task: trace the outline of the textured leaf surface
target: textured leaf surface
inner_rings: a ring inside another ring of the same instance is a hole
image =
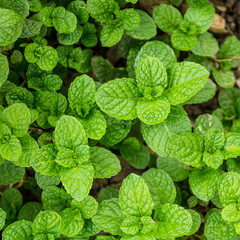
[[[144,181],[142,177],[139,176],[134,174],[130,174],[128,177],[123,180],[122,185],[120,189],[119,196],[120,205],[122,209],[122,212],[127,216],[147,216],[151,215],[154,204],[147,185]]]
[[[116,79],[107,83],[103,84],[98,90],[96,94],[96,100],[98,105],[101,109],[103,111],[109,115],[116,118],[128,120],[129,119],[133,119],[137,117],[136,104],[141,95],[134,79],[121,78],[123,79]]]
[[[179,134],[186,132],[190,132],[191,130],[190,121],[187,115],[183,109],[179,107],[172,107],[171,110],[170,115],[169,113],[168,118],[161,123],[156,125],[153,125],[141,124],[141,132],[145,141],[146,141],[148,146],[154,151],[160,155],[158,156],[168,156],[167,151],[167,146],[170,139],[176,135]]]
[[[0,54],[0,87],[1,89],[2,85],[7,79],[9,72],[9,66],[8,61],[6,56],[2,54]]]
[[[224,220],[228,222],[236,222],[240,220],[240,212],[237,207],[237,204],[235,203],[234,203],[227,205],[222,211],[222,216],[223,220]]]
[[[227,158],[235,158],[240,155],[240,134],[238,133],[232,133],[230,132],[225,134],[225,143],[223,147],[223,153],[226,159]]]
[[[102,188],[99,193],[98,198],[99,201],[102,201],[108,199],[114,198],[118,198],[119,192],[119,190],[115,188],[109,187],[105,187],[107,188]]]
[[[44,175],[38,172],[35,173],[35,178],[39,187],[42,189],[44,189],[48,187],[49,186],[54,186],[59,184],[60,182],[60,177],[58,176],[50,176]]]
[[[18,220],[25,220],[33,222],[38,213],[43,210],[43,209],[42,205],[38,202],[28,202],[24,204],[19,211],[18,216]]]
[[[230,88],[234,86],[236,81],[236,78],[233,72],[231,71],[226,71],[218,70],[215,68],[213,68],[212,72],[214,79],[220,87],[226,88]]]
[[[219,171],[211,168],[204,168],[202,169],[195,169],[190,173],[189,178],[189,182],[192,192],[200,199],[205,201],[209,201],[214,195],[217,188],[218,183],[220,176]]]
[[[154,218],[156,222],[154,229],[155,236],[159,238],[172,238],[182,236],[186,234],[190,231],[192,223],[192,218],[189,212],[182,207],[179,206],[175,204],[168,204],[161,206],[156,212],[155,211]]]
[[[195,211],[191,209],[187,209],[187,211],[191,214],[192,218],[192,225],[189,233],[187,234],[190,235],[191,235],[197,232],[199,229],[201,225],[201,218],[198,212]]]
[[[167,203],[174,203],[176,196],[176,189],[172,180],[168,174],[165,171],[158,169],[151,168],[142,175],[142,176],[144,180],[147,184],[153,200],[155,205],[154,208],[156,209]]]
[[[128,8],[130,9],[125,9],[121,11],[117,14],[117,19],[123,20],[122,21],[122,25],[125,30],[131,30],[136,28],[139,24],[141,20],[140,16],[136,10],[132,9]]]
[[[109,178],[116,175],[121,169],[120,162],[116,156],[108,150],[103,148],[97,147],[92,147],[91,150],[90,155],[90,159],[89,159],[94,169],[94,178]]]

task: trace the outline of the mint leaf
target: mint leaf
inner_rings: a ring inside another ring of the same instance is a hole
[[[116,18],[121,20],[123,25],[122,25],[125,30],[132,30],[136,28],[139,24],[141,20],[140,16],[136,10],[132,9],[126,9],[119,11],[117,15],[116,14]]]
[[[102,188],[99,193],[98,198],[98,199],[100,202],[104,200],[114,198],[118,198],[119,192],[119,190],[115,188],[109,187],[105,187],[107,188]]]
[[[126,120],[133,119],[137,117],[136,105],[140,94],[135,80],[133,79],[121,78],[123,79],[116,79],[105,84],[101,86],[98,90],[96,94],[96,101],[101,110],[113,117]]]
[[[128,177],[123,180],[122,185],[120,189],[119,196],[120,205],[123,213],[127,216],[149,216],[151,215],[154,204],[147,185],[144,181],[142,177],[139,176],[134,174],[130,174]]]
[[[154,209],[157,209],[163,205],[169,203],[174,203],[176,196],[176,189],[172,180],[168,174],[164,171],[159,169],[157,169],[152,168],[145,172],[144,172],[142,176],[144,180],[147,184],[153,200],[154,202]]]
[[[153,18],[158,27],[163,31],[167,33],[171,33],[178,28],[180,24],[183,19],[181,13],[174,7],[169,5],[163,4],[161,4],[161,5],[155,8],[153,14]]]
[[[187,234],[190,235],[191,235],[197,232],[199,229],[201,225],[201,218],[199,214],[200,213],[198,213],[195,211],[191,209],[187,209],[187,211],[191,214],[192,218],[192,225],[189,233]]]
[[[240,155],[240,134],[238,133],[232,133],[230,132],[225,134],[225,143],[223,147],[223,153],[225,158],[235,158]]]
[[[25,220],[33,222],[38,213],[43,210],[43,209],[42,205],[38,202],[28,202],[24,204],[19,211],[18,216],[18,220]]]
[[[89,160],[91,163],[94,169],[94,178],[109,178],[116,175],[121,169],[120,162],[116,156],[108,150],[103,148],[97,147],[93,147],[89,150],[91,150],[90,154],[90,158]]]
[[[9,72],[9,66],[8,61],[6,56],[2,54],[0,54],[0,69],[1,73],[0,78],[0,88],[2,87],[3,83],[7,80]]]
[[[227,88],[231,88],[235,85],[236,81],[236,78],[233,72],[231,71],[226,71],[218,70],[214,67],[213,66],[212,72],[214,79],[220,87]]]
[[[222,211],[222,216],[223,220],[227,221],[228,222],[236,222],[240,220],[240,211],[239,211],[236,203],[234,203],[227,205]]]

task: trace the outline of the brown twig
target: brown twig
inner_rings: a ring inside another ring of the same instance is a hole
[[[29,130],[36,130],[39,135],[40,135],[44,132],[43,129],[31,126],[30,125]]]
[[[231,61],[240,59],[240,56],[236,56],[228,59],[218,59],[214,57],[211,57],[210,59],[216,62],[231,62]]]

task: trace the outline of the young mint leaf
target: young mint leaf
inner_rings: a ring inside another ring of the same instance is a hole
[[[33,156],[31,160],[31,166],[37,171],[45,175],[51,175],[58,176],[61,169],[61,166],[56,163],[55,160],[58,152],[54,144],[49,144],[40,148]]]
[[[95,102],[95,91],[96,93],[95,87],[94,80],[88,76],[86,75],[82,75],[80,76],[75,78],[73,82],[72,82],[68,91],[68,97],[69,103],[71,108],[79,114],[82,118],[86,117]]]
[[[61,220],[62,222],[61,216],[57,213],[53,211],[49,210],[45,211],[43,211],[39,212],[34,221],[32,227],[34,236],[41,234],[46,234],[44,235],[51,234],[55,236],[53,237],[60,237],[61,231]]]
[[[142,177],[139,176],[134,174],[130,174],[128,177],[123,180],[122,185],[120,189],[119,196],[120,205],[123,213],[127,216],[150,216],[152,212],[154,205],[153,201],[151,196],[147,185],[144,181]]]
[[[120,162],[116,156],[108,150],[103,148],[97,147],[93,147],[89,150],[91,150],[90,154],[90,158],[89,160],[91,163],[94,169],[94,178],[109,178],[116,175],[121,169]]]
[[[80,122],[75,118],[70,116],[65,115],[61,117],[57,123],[55,130],[55,138],[56,146],[60,149],[68,149],[75,150],[77,146],[83,145],[87,145],[87,139],[86,134]]]
[[[199,169],[196,168],[190,173],[189,177],[189,181],[190,187],[193,193],[200,199],[206,201],[208,201],[214,196],[220,176],[219,172],[217,169],[207,168]]]
[[[138,227],[140,219],[139,217],[131,216],[127,218],[122,222],[122,223],[120,227],[121,229],[125,234],[134,235],[139,232],[139,227]]]
[[[96,101],[99,107],[106,113],[113,117],[126,120],[133,119],[137,117],[136,104],[141,95],[134,79],[121,78],[123,79],[116,79],[107,83],[106,83],[99,88],[96,94]]]
[[[206,32],[198,36],[198,41],[195,47],[191,50],[194,54],[205,57],[210,57],[215,55],[219,50],[218,42],[217,41],[212,34]]]
[[[187,62],[183,62],[181,63],[177,63],[169,70],[168,75],[168,86],[167,90],[163,93],[167,98],[172,105],[176,105],[181,103],[185,101],[193,96],[204,86],[208,79],[209,75],[209,73],[205,68],[198,64],[194,63]],[[188,72],[188,74],[187,75],[184,73]]]
[[[78,1],[73,1],[68,5],[67,10],[73,13],[74,13],[77,18],[77,19],[80,24],[84,24],[88,22],[89,16],[88,12],[86,10],[86,5],[84,1],[80,1],[76,0]]]
[[[122,21],[123,26],[124,30],[132,30],[136,28],[139,24],[141,20],[140,16],[136,10],[132,9],[126,9],[119,11],[116,16],[116,18]]]
[[[229,132],[225,134],[225,143],[223,147],[223,152],[225,160],[226,159],[231,158],[235,158],[239,156],[240,154],[240,134],[238,133],[233,133]]]
[[[20,37],[23,27],[23,21],[20,15],[11,10],[3,8],[0,8],[0,46],[6,46],[10,44],[12,44]]]
[[[201,6],[201,8],[200,8],[196,6],[192,6],[187,10],[185,15],[184,16],[184,20],[190,21],[191,25],[195,25],[197,29],[196,33],[198,34],[206,32],[208,30],[212,23],[215,15],[215,9],[212,4],[208,4]]]
[[[200,167],[204,165],[203,159],[204,145],[204,139],[200,134],[190,133],[183,133],[172,138],[169,143],[168,146],[169,151],[172,156],[176,158],[181,162],[188,165],[195,167]]]
[[[76,166],[76,164],[74,160],[74,151],[69,149],[61,149],[57,154],[56,159],[55,159],[58,164],[62,166],[67,168],[71,168]]]
[[[87,22],[89,23],[86,23],[83,27],[83,33],[81,38],[81,42],[84,46],[89,48],[94,47],[97,45],[98,41],[98,39],[96,33],[97,32],[96,28],[94,24]]]
[[[105,200],[100,203],[98,210],[96,214],[93,218],[93,221],[95,225],[106,232],[113,233],[111,234],[117,235],[121,235],[122,233],[122,229],[121,231],[120,226],[124,220],[125,217],[122,212],[118,200],[114,198],[106,200]]]
[[[205,228],[204,233],[207,238],[207,239],[211,240],[224,239],[229,240],[234,239],[237,235],[236,231],[234,227],[233,223],[229,223],[223,220],[220,211],[216,211],[218,212],[213,212],[209,217],[206,224],[205,223]]]
[[[176,196],[176,189],[172,180],[168,174],[164,171],[159,169],[157,169],[152,168],[145,172],[144,172],[142,176],[144,180],[147,184],[153,200],[154,202],[154,209],[157,209],[163,205],[169,203],[174,203]]]
[[[26,105],[22,103],[15,103],[8,107],[3,111],[1,115],[1,119],[10,127],[8,128],[11,128],[13,134],[18,137],[22,137],[23,136],[27,133],[29,125],[30,125],[31,115],[30,111]]]
[[[235,74],[231,71],[225,71],[219,70],[214,67],[213,66],[212,72],[214,79],[220,87],[227,88],[231,88],[235,85],[236,81],[236,79]]]
[[[2,239],[5,240],[23,240],[30,239],[32,236],[32,222],[24,220],[19,220],[21,221],[17,221],[8,226],[3,232],[2,235]]]
[[[207,165],[211,167],[216,169],[220,167],[222,164],[224,159],[224,155],[223,154],[220,150],[217,150],[213,152],[213,153],[205,151],[203,154],[203,160],[206,164]]]
[[[138,26],[132,30],[129,30],[125,32],[134,39],[141,40],[148,40],[156,36],[157,32],[157,29],[155,24],[152,18],[145,12],[137,9],[136,11],[139,15],[141,19],[141,20]]]
[[[145,141],[146,141],[148,146],[155,152],[160,156],[164,157],[165,156],[169,156],[169,155],[166,150],[167,150],[167,146],[170,139],[176,135],[179,134],[186,132],[190,132],[191,128],[190,121],[186,113],[181,107],[177,107],[173,106],[171,109],[171,111],[168,116],[162,123],[155,125],[149,125],[142,123],[141,124],[141,132]]]
[[[60,173],[61,180],[63,185],[68,193],[75,199],[79,201],[80,201],[85,198],[88,194],[92,186],[93,178],[94,174],[94,170],[91,164],[87,163],[85,163],[73,168],[69,168],[63,169]]]
[[[178,10],[178,9],[172,6],[164,4],[161,4],[161,5],[155,8],[153,14],[153,18],[158,27],[163,31],[167,33],[172,33],[178,28],[180,24],[183,19],[181,14]]]
[[[163,64],[166,68],[171,68],[173,64],[175,64],[177,61],[176,56],[172,48],[170,47],[166,44],[160,41],[155,41],[150,41],[144,44],[141,48],[135,60],[135,64],[134,65],[135,69],[138,69],[138,67],[141,61],[145,58],[149,56],[158,58]]]
[[[18,220],[25,220],[33,222],[38,213],[43,210],[43,209],[42,205],[38,202],[28,202],[24,204],[19,211],[18,216]]]
[[[182,207],[179,206],[175,204],[165,204],[156,210],[154,214],[155,223],[154,232],[156,237],[161,238],[170,238],[179,237],[185,235],[187,235],[190,230],[191,230],[192,222],[192,218],[190,213]]]
[[[222,216],[223,220],[227,221],[228,222],[236,222],[240,220],[240,211],[239,211],[236,203],[234,203],[227,205],[222,211]]]
[[[5,81],[7,80],[9,72],[9,66],[8,61],[6,56],[0,53],[0,69],[1,73],[0,78],[0,90],[2,86]]]
[[[208,2],[208,0],[186,0],[189,4],[198,6],[199,7],[200,7]]]

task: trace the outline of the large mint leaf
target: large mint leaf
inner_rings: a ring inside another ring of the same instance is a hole
[[[0,53],[0,74],[1,72],[0,77],[0,88],[1,88],[3,83],[7,80],[9,72],[9,66],[8,61],[6,56]]]
[[[88,194],[92,186],[94,171],[93,167],[89,163],[85,163],[76,167],[67,169],[67,168],[62,170],[60,174],[61,180],[67,192],[75,199],[79,201],[80,201],[85,198]]]
[[[204,167],[206,168],[200,169],[195,169],[190,173],[189,178],[189,182],[192,192],[200,199],[206,201],[208,201],[214,196],[220,176],[219,171],[215,169]]]
[[[119,196],[120,205],[122,209],[122,212],[127,216],[149,216],[151,215],[154,204],[147,185],[144,181],[142,177],[139,176],[134,174],[130,174],[128,177],[123,180],[122,185],[120,189]]]
[[[86,134],[80,122],[75,118],[70,116],[65,115],[61,117],[57,123],[55,131],[55,140],[56,144],[59,149],[70,149],[75,150],[78,146],[87,144],[87,139]]]
[[[157,209],[163,205],[169,203],[174,203],[176,196],[176,189],[174,184],[171,178],[165,171],[158,169],[151,168],[142,175],[143,178],[147,184],[153,200],[155,205],[154,208]]]
[[[134,66],[136,70],[138,67],[138,66],[143,59],[149,56],[158,58],[163,64],[166,68],[170,68],[173,64],[177,62],[176,56],[172,48],[167,45],[166,43],[159,41],[155,41],[150,41],[144,44],[141,48],[135,60],[135,64]]]
[[[123,222],[125,217],[122,212],[118,200],[114,198],[106,200],[105,200],[100,203],[99,207],[97,212],[93,218],[93,221],[95,225],[106,232],[112,233],[112,234],[116,235],[120,235],[122,234],[122,230],[120,228],[121,223]]]
[[[191,131],[191,128],[190,121],[185,111],[180,107],[173,107],[172,106],[171,111],[166,119],[161,123],[156,125],[149,125],[142,123],[141,124],[141,132],[145,141],[146,141],[148,146],[160,156],[168,156],[167,149],[168,143],[171,138],[178,134]]]
[[[11,10],[3,8],[0,8],[0,46],[6,46],[13,43],[20,37],[23,27],[23,21],[20,15]]]
[[[22,103],[15,103],[4,110],[1,115],[2,120],[11,128],[13,134],[18,137],[22,137],[23,136],[27,133],[29,125],[30,125],[31,121],[31,115],[30,111],[26,105]]]
[[[176,29],[178,28],[180,24],[183,19],[181,14],[178,10],[178,9],[172,6],[164,4],[161,4],[161,5],[154,9],[153,16],[153,18],[158,27],[163,31],[167,33],[171,33]]]
[[[123,79],[116,79],[107,83],[103,84],[98,90],[96,94],[96,100],[98,105],[101,109],[103,111],[109,115],[116,118],[128,120],[129,119],[135,119],[137,116],[136,105],[138,100],[141,96],[135,80],[133,79],[121,78]]]
[[[138,87],[141,93],[144,94],[144,90],[148,87],[152,88],[157,86],[161,86],[163,89],[167,87],[168,83],[167,78],[167,73],[165,68],[163,64],[158,58],[152,57],[147,57],[143,59],[142,60],[138,66],[136,72],[136,76]]]
[[[139,15],[141,19],[140,23],[135,29],[126,31],[126,33],[130,36],[135,39],[142,40],[148,40],[156,36],[157,32],[157,29],[155,24],[152,18],[145,12],[137,9],[136,11]]]
[[[207,81],[209,76],[209,72],[202,66],[198,64],[189,62],[180,62],[182,63],[177,63],[169,70],[168,75],[168,85],[167,90],[163,93],[168,99],[172,105],[176,105],[181,103],[187,100],[193,96],[204,86]]]
[[[192,218],[189,212],[182,207],[179,206],[175,204],[165,204],[155,211],[154,215],[155,225],[154,230],[155,236],[159,238],[172,238],[179,237],[185,235],[187,235],[191,228],[192,222]]]
[[[69,103],[71,108],[78,113],[81,117],[85,117],[86,116],[93,105],[95,101],[95,91],[96,93],[94,80],[86,75],[83,75],[76,77],[72,83],[71,84],[68,91],[68,97]]]
[[[90,151],[90,159],[89,159],[94,169],[94,178],[109,178],[116,175],[121,169],[120,162],[116,156],[108,150],[103,148],[97,147],[92,147]]]
[[[176,158],[181,162],[188,165],[195,167],[199,167],[204,165],[203,161],[204,143],[204,139],[200,134],[190,133],[183,133],[172,138],[169,143],[168,148],[171,155]]]
[[[236,231],[234,227],[233,223],[229,223],[223,220],[220,211],[216,211],[218,212],[213,212],[208,219],[206,225],[205,223],[205,228],[204,233],[207,238],[207,239],[212,240],[220,240],[218,239],[230,240],[234,239],[237,235]]]

